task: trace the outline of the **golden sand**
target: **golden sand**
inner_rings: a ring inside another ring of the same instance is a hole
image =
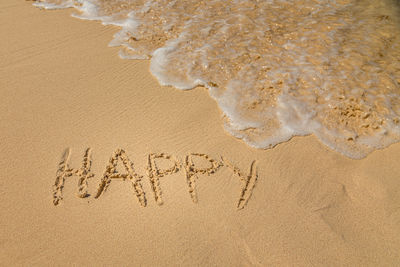
[[[221,124],[221,113],[204,88],[183,92],[170,87],[161,87],[149,72],[149,62],[122,60],[116,56],[118,49],[106,47],[117,29],[111,26],[105,27],[96,22],[83,22],[70,17],[70,10],[42,11],[31,6],[30,2],[5,0],[0,3],[0,27],[2,35],[0,61],[0,158],[1,179],[0,186],[0,266],[107,265],[156,266],[327,266],[396,266],[400,261],[400,144],[372,153],[362,160],[352,160],[324,146],[313,136],[297,137],[270,150],[253,149],[226,133]],[[53,202],[60,166],[67,150],[69,168],[78,171],[66,176],[61,201],[55,206]],[[107,189],[96,197],[100,185],[110,180]],[[193,198],[190,181],[195,181],[196,203]],[[120,173],[118,177],[106,177],[112,170]],[[134,175],[131,168],[140,178],[141,192]],[[141,206],[140,197],[145,194],[146,206]],[[242,198],[249,200],[238,210]],[[252,181],[251,191],[242,191]]]

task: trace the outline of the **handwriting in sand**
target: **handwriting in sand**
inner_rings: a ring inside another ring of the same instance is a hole
[[[182,163],[172,155],[164,153],[150,153],[148,156],[148,163],[146,169],[146,174],[149,180],[154,196],[155,201],[159,205],[163,205],[162,190],[160,184],[160,178],[164,176],[176,173],[183,169],[184,170],[189,193],[191,198],[194,203],[198,203],[198,197],[196,187],[196,183],[201,175],[205,175],[209,176],[215,173],[222,167],[229,168],[240,180],[241,184],[239,198],[237,204],[237,209],[243,209],[246,205],[250,198],[258,177],[257,161],[252,162],[247,175],[223,157],[219,160],[214,159],[205,154],[197,153],[191,153],[187,155]],[[114,179],[130,180],[134,193],[141,206],[145,207],[147,203],[146,195],[142,186],[143,175],[138,174],[135,170],[134,166],[123,149],[117,149],[112,155],[108,163],[94,198],[96,199],[105,193]],[[78,176],[78,191],[77,196],[81,198],[86,198],[90,196],[88,193],[88,181],[95,176],[91,171],[92,160],[91,156],[92,152],[91,148],[87,148],[84,153],[81,167],[79,169],[71,168],[69,164],[71,154],[71,150],[67,149],[64,153],[59,164],[53,189],[53,204],[58,205],[63,198],[63,188],[66,180],[73,176]],[[167,169],[160,169],[156,163],[161,159],[167,160],[171,162],[171,167]],[[196,159],[206,161],[209,166],[205,168],[197,167],[193,160]],[[125,169],[124,173],[117,172],[117,162],[121,162]]]

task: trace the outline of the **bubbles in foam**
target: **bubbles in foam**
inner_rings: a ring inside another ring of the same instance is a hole
[[[50,9],[62,9],[67,8],[74,7],[74,1],[72,0],[66,1],[62,0],[56,1],[55,0],[53,1],[46,2],[42,1],[36,1],[33,5],[40,8],[52,10]]]
[[[400,140],[400,28],[398,3],[394,0],[375,1],[371,0],[309,0],[295,1],[273,0],[264,1],[248,0],[223,1],[219,0],[196,1],[144,0],[49,0],[34,3],[43,8],[75,7],[80,13],[77,18],[101,20],[105,24],[113,24],[122,27],[109,45],[122,47],[120,56],[124,58],[151,58],[151,72],[164,85],[172,85],[180,89],[190,89],[200,85],[207,87],[211,96],[217,101],[224,114],[225,130],[254,147],[267,148],[288,140],[293,136],[315,134],[325,145],[352,158],[361,158],[376,149],[380,149]]]

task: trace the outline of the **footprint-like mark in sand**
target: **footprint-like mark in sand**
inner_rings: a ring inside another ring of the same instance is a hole
[[[53,201],[54,205],[58,205],[63,198],[63,190],[65,181],[67,177],[75,176],[79,176],[78,185],[78,191],[77,196],[81,198],[89,197],[88,190],[88,180],[95,175],[90,171],[92,163],[91,152],[90,148],[86,149],[82,162],[82,167],[79,169],[74,169],[70,168],[69,164],[71,153],[71,149],[67,148],[64,153],[62,157],[56,174],[56,178],[55,183],[53,187]]]

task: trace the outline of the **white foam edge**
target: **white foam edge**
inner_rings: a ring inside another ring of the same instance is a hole
[[[300,136],[309,135],[307,134],[294,134],[293,132],[289,132],[284,128],[280,128],[276,130],[274,134],[265,139],[261,141],[256,141],[252,140],[249,136],[241,132],[234,128],[230,125],[225,124],[224,127],[227,132],[233,136],[237,138],[242,139],[245,143],[251,147],[259,149],[267,149],[272,148],[281,143],[288,141],[295,136]]]
[[[115,17],[117,16],[99,16],[98,8],[96,4],[89,1],[83,1],[81,6],[74,6],[81,14],[72,14],[73,17],[84,20],[101,21],[103,25],[111,25],[123,28],[118,32],[114,34],[113,38],[108,45],[110,47],[116,47],[121,46],[130,51],[135,51],[135,49],[128,44],[127,40],[130,36],[134,36],[137,28],[140,24],[134,17],[134,12],[129,12],[126,19],[118,20]],[[140,54],[133,55],[126,53],[122,48],[118,54],[120,58],[125,59],[149,59],[149,55],[138,55]]]
[[[110,19],[106,21],[102,21],[103,25],[112,25],[117,26],[122,28],[119,32],[115,33],[112,40],[110,41],[109,46],[112,47],[121,46],[121,45],[132,51],[136,51],[133,47],[129,45],[128,40],[131,36],[135,37],[135,34],[137,29],[140,24],[134,17],[134,16],[133,12],[131,12],[127,15],[128,17],[129,18],[122,20],[112,20]],[[144,55],[144,57],[148,58],[148,56]]]
[[[121,59],[125,59],[132,60],[132,59],[139,60],[146,60],[150,59],[150,57],[146,55],[134,54],[130,54],[126,52],[122,49],[120,49],[118,53],[118,55]],[[122,45],[125,49],[130,50],[133,52],[135,52],[135,50],[122,44]]]
[[[43,9],[49,10],[62,9],[75,7],[74,2],[73,0],[69,0],[64,2],[63,3],[58,5],[56,4],[44,2],[37,2],[33,3],[33,6]]]
[[[172,51],[176,49],[175,45],[179,42],[179,38],[174,40],[170,41],[163,47],[157,49],[153,52],[152,57],[150,64],[150,71],[152,75],[156,77],[160,84],[164,86],[173,86],[179,89],[184,90],[189,90],[201,85],[206,87],[206,81],[199,79],[193,79],[187,75],[185,75],[189,78],[185,81],[179,80],[175,78],[167,76],[164,71],[168,68],[163,67],[168,64],[167,54]]]
[[[311,134],[315,134],[323,143],[332,149],[354,159],[359,159],[364,157],[369,153],[358,153],[354,151],[339,149],[336,144],[330,140],[325,136],[335,137],[342,139],[344,136],[334,131],[325,132],[315,120],[310,120],[311,114],[301,118],[293,119],[288,114],[298,114],[299,109],[298,102],[293,105],[289,105],[290,101],[279,101],[279,108],[277,114],[282,127],[277,129],[275,134],[262,141],[254,141],[240,131],[251,127],[256,128],[261,127],[259,123],[242,118],[230,105],[223,104],[227,100],[212,94],[212,87],[208,86],[206,81],[199,79],[188,78],[187,81],[179,81],[165,75],[162,66],[167,64],[168,60],[166,54],[175,49],[172,41],[167,45],[154,51],[150,67],[151,73],[157,78],[161,85],[170,85],[182,90],[192,89],[200,85],[207,87],[211,95],[218,103],[225,116],[229,119],[229,125],[225,123],[225,129],[234,136],[243,140],[252,147],[259,148],[269,148],[281,143],[289,140],[294,136],[302,136]],[[133,34],[139,24],[137,20],[135,20],[132,12],[128,14],[128,18],[123,20],[117,20],[111,16],[99,16],[97,5],[88,0],[84,1],[75,1],[69,0],[59,5],[43,2],[37,2],[33,3],[34,6],[45,9],[56,9],[75,8],[81,12],[81,14],[72,14],[73,17],[86,20],[96,20],[101,21],[103,25],[113,25],[121,27],[123,29],[114,35],[114,39],[110,42],[109,46],[122,46],[129,50],[135,51],[126,41],[127,33]],[[373,137],[363,137],[358,139],[355,145],[369,147],[371,150],[383,148],[399,141],[386,135],[385,131]],[[149,56],[131,55],[120,50],[119,55],[121,58],[132,59],[147,59]],[[399,131],[395,131],[395,135],[400,135]],[[82,5],[76,5],[77,2]]]
[[[225,129],[232,135],[243,140],[246,143],[252,147],[257,148],[265,149],[273,147],[280,143],[285,142],[296,136],[304,136],[312,134],[322,126],[313,119],[315,112],[309,112],[304,105],[293,99],[290,99],[286,96],[279,96],[277,100],[277,106],[274,111],[270,110],[267,112],[275,112],[281,128],[276,129],[273,135],[270,136],[261,140],[254,140],[247,134],[240,132],[250,128],[257,128],[262,130],[263,122],[252,121],[247,118],[244,118],[237,112],[232,104],[238,101],[234,96],[235,94],[231,92],[230,88],[233,84],[229,84],[226,91],[217,101],[220,107],[230,122],[225,123]],[[230,96],[227,98],[226,93]]]
[[[167,75],[165,73],[165,66],[169,64],[168,54],[176,50],[176,45],[179,41],[179,38],[168,42],[165,46],[154,51],[152,57],[150,65],[150,70],[153,76],[155,76],[161,85],[166,86],[173,86],[182,90],[188,90],[200,85],[209,89],[210,96],[217,102],[222,111],[229,121],[229,125],[225,124],[226,130],[234,136],[243,140],[251,146],[258,148],[268,148],[282,142],[287,141],[297,134],[302,136],[311,134],[310,130],[304,130],[308,121],[309,124],[311,116],[310,115],[306,122],[302,121],[302,125],[293,125],[291,126],[286,123],[282,122],[282,126],[275,135],[260,142],[254,142],[245,135],[240,133],[240,131],[250,128],[258,128],[262,127],[262,123],[256,121],[252,121],[247,118],[242,118],[235,109],[232,104],[232,101],[237,103],[237,99],[234,99],[235,94],[229,94],[229,99],[226,94],[230,92],[232,84],[228,85],[226,91],[222,95],[218,96],[214,92],[215,88],[208,86],[207,82],[201,79],[189,77],[186,73],[187,80],[183,81]],[[281,109],[283,109],[288,106],[281,106]],[[283,110],[281,113],[284,114]]]

